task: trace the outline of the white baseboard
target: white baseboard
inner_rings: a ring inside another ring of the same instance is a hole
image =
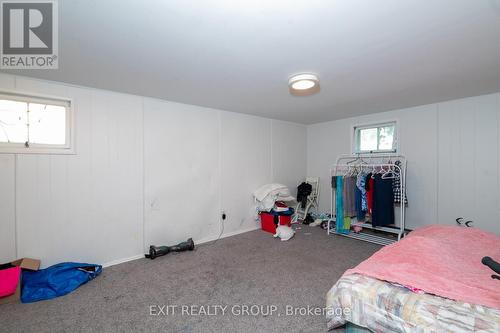
[[[135,260],[139,259],[144,258],[144,254],[139,254],[128,258],[124,258],[115,260],[102,264],[103,267],[108,267],[116,265]],[[220,237],[220,239],[229,237],[248,232],[253,231],[260,229],[259,225],[248,228],[225,233]],[[214,241],[219,237],[217,236],[212,236],[214,237],[210,237],[204,238],[200,240],[195,240],[195,244],[197,245],[207,243]]]
[[[125,258],[114,260],[110,262],[102,264],[103,267],[108,267],[131,261],[139,259],[144,258],[144,254],[140,254],[127,258]]]
[[[253,231],[260,229],[260,226],[257,225],[249,228],[243,229],[238,230],[222,234],[220,238],[220,239],[248,232]],[[204,238],[203,239],[196,241],[195,240],[195,244],[202,244],[214,241],[218,239],[218,236],[214,236],[210,237]]]

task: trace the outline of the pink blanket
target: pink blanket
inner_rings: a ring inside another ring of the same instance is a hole
[[[428,293],[456,300],[500,309],[500,281],[490,277],[494,272],[480,262],[483,256],[489,256],[495,260],[500,262],[500,237],[475,228],[435,225],[413,231],[401,241],[383,248],[353,269],[346,271],[345,275],[355,273],[367,275],[378,279],[409,286],[420,289]]]

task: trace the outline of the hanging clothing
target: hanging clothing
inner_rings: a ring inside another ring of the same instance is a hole
[[[366,181],[367,171],[362,171],[357,175],[356,182],[356,203],[357,221],[365,221],[366,213],[368,212],[367,193],[365,186],[366,186]]]
[[[394,203],[396,204],[400,204],[401,202],[401,193],[400,189],[401,185],[401,176],[400,171],[396,168],[395,168],[393,181],[392,183],[394,195]],[[404,189],[404,194],[403,192],[404,199],[404,203],[407,207],[408,201],[406,193],[406,189]],[[395,164],[400,167],[401,167],[401,162],[396,160]]]
[[[367,213],[372,215],[373,201],[374,178],[373,180],[372,176],[372,173],[368,173],[366,177],[365,184],[366,193],[367,199],[367,209],[368,207]]]
[[[392,179],[383,179],[381,175],[377,174],[374,179],[373,194],[372,222],[372,226],[385,226],[389,225],[394,224],[395,219],[394,208],[394,194],[392,184]]]
[[[344,233],[349,233],[350,231],[351,224],[352,220],[351,222],[351,217],[345,217],[344,220],[343,227]]]
[[[364,170],[357,175],[356,184],[357,188],[361,191],[361,210],[365,212],[369,211],[368,210],[367,202],[366,187],[365,189],[366,183],[366,178],[367,174]]]
[[[336,232],[339,233],[347,233],[344,228],[344,221],[343,198],[343,188],[344,178],[341,176],[337,176],[335,177],[336,183],[336,187],[335,185],[336,193]]]
[[[310,194],[311,194],[312,190],[312,185],[305,182],[302,182],[297,188],[297,201],[301,203],[301,208],[305,208],[307,203],[307,199]]]
[[[356,217],[358,221],[363,221],[365,218],[366,212],[362,207],[362,193],[358,187],[356,187],[355,190],[355,201],[356,213]]]
[[[343,188],[344,210],[344,216],[348,216],[351,217],[356,216],[355,196],[356,182],[356,178],[352,176],[344,176],[343,179]]]

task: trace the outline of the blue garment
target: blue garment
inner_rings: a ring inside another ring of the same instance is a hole
[[[356,216],[358,221],[362,221],[365,219],[366,211],[365,212],[362,208],[362,193],[358,187],[356,187],[355,190],[355,200]]]
[[[273,209],[271,209],[268,213],[273,215],[276,216],[290,216],[294,214],[294,208],[290,207],[288,207],[288,209],[284,211],[280,211],[278,212]]]
[[[339,233],[344,233],[346,234],[350,231],[345,229],[344,224],[344,220],[343,197],[343,184],[344,180],[342,176],[336,176],[336,232]]]
[[[366,179],[367,173],[365,172],[360,172],[357,176],[356,184],[357,188],[361,191],[361,209],[365,212],[369,211],[368,210],[367,196],[366,189]]]
[[[50,299],[68,294],[79,287],[80,285],[84,284],[98,276],[102,271],[102,266],[98,265],[81,263],[69,263],[67,262],[54,265],[45,269],[37,271],[23,271],[22,276],[22,283],[23,281],[21,300],[23,303],[27,303]]]

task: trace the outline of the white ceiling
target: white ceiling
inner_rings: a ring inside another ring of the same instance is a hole
[[[8,71],[12,73],[129,93],[309,124],[352,116],[500,91],[500,0],[301,0],[197,0],[140,1],[108,0],[60,0],[60,70]],[[321,93],[308,97],[294,97],[289,94],[287,84],[288,75],[304,71],[317,73],[321,81]]]

